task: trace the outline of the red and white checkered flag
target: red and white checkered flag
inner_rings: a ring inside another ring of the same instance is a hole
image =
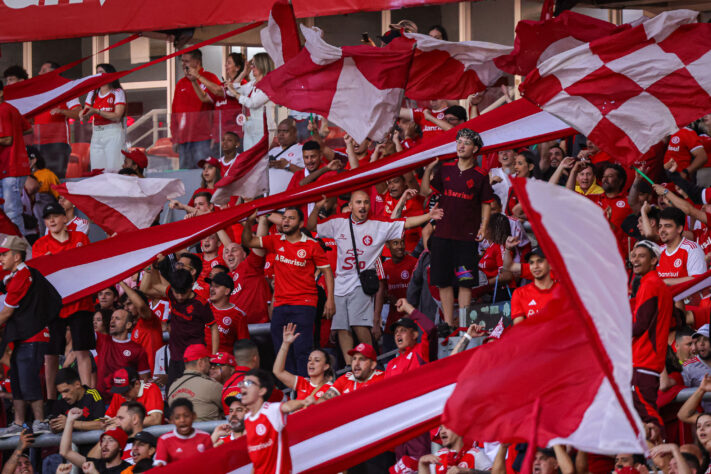
[[[527,76],[520,89],[525,97],[538,105],[544,110],[560,118],[588,137],[603,150],[620,161],[631,164],[665,136],[711,111],[711,25],[696,23],[697,12],[686,10],[667,11],[631,29],[583,45],[550,58]]]

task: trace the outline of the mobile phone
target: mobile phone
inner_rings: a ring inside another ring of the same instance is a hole
[[[364,32],[361,36],[361,42],[364,43],[369,43],[371,42],[368,32]]]

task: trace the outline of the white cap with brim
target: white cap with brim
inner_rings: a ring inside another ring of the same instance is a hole
[[[692,336],[692,338],[695,338],[699,336],[703,336],[707,338],[709,338],[709,324],[703,324]]]

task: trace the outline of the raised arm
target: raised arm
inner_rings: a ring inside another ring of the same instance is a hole
[[[687,177],[704,166],[707,163],[708,159],[705,149],[702,147],[698,147],[697,149],[691,152],[693,159],[686,171],[687,173]]]
[[[426,120],[436,125],[441,129],[445,131],[449,130],[454,127],[448,122],[444,120],[436,118],[428,109],[425,109],[423,113]]]
[[[711,391],[711,375],[705,374],[698,388],[682,405],[677,414],[680,421],[691,424],[695,424],[700,415],[697,410],[706,392]]]
[[[23,430],[18,440],[18,445],[4,465],[0,474],[14,474],[18,464],[20,457],[26,449],[32,445],[34,441],[34,435],[27,430]]]
[[[432,192],[430,185],[431,175],[432,171],[438,163],[438,158],[434,158],[436,159],[428,165],[425,169],[420,185],[420,194],[426,197],[430,195]]]
[[[705,224],[707,223],[706,213],[698,209],[697,209],[684,199],[679,196],[675,193],[660,185],[656,184],[653,187],[656,193],[660,196],[664,196],[671,202],[673,206],[678,208],[686,214],[700,221]]]
[[[300,186],[305,186],[313,182],[314,182],[324,174],[330,171],[338,171],[342,168],[342,164],[340,160],[332,160],[325,166],[311,173],[303,178],[299,183]]]
[[[273,374],[288,388],[294,389],[296,385],[297,377],[284,369],[289,350],[294,341],[299,337],[300,333],[295,333],[296,325],[292,323],[289,323],[283,327],[283,338],[281,346],[276,356],[273,367]]]
[[[555,445],[554,450],[558,464],[561,474],[575,474],[575,467],[568,453],[563,445]]]
[[[120,281],[120,285],[126,294],[128,298],[135,307],[139,317],[146,320],[151,320],[154,316],[152,312],[141,296],[133,289],[127,285],[124,281]]]
[[[257,212],[255,209],[254,213],[247,218],[243,225],[242,238],[242,245],[251,248],[262,248],[261,238],[253,235],[252,228],[257,217]]]
[[[82,416],[82,410],[78,408],[72,408],[67,415],[67,419],[60,443],[59,450],[60,455],[79,468],[86,462],[86,457],[76,452],[72,451],[71,444],[72,446],[72,441],[73,425],[75,420]]]
[[[156,267],[157,263],[144,269],[144,277],[141,282],[140,287],[141,291],[149,297],[162,298],[165,296],[169,284],[163,277],[160,272]],[[159,261],[165,257],[160,256]]]
[[[308,217],[305,228],[311,232],[315,232],[317,227],[319,213],[326,205],[327,198],[324,194],[321,200],[315,203],[313,208],[311,212]]]
[[[425,224],[431,220],[441,220],[444,212],[437,203],[428,213],[423,214],[419,216],[413,216],[406,218],[404,227],[407,229],[411,228],[418,227]]]
[[[565,157],[556,169],[550,178],[548,182],[554,184],[558,184],[562,175],[565,170],[572,170],[575,163],[575,160],[571,157]],[[570,171],[568,179],[569,178],[572,173]]]
[[[390,216],[391,219],[399,219],[406,204],[410,199],[417,195],[417,191],[414,189],[406,189],[403,193],[401,197],[393,210]]]

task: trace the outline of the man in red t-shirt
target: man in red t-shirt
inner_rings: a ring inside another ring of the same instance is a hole
[[[130,287],[123,281],[119,282],[124,292],[122,299],[124,307],[130,314],[132,319],[137,321],[130,334],[131,340],[136,342],[142,346],[146,353],[151,371],[153,373],[155,362],[155,354],[163,345],[163,335],[161,318],[156,315],[150,308],[147,298],[143,293]]]
[[[143,421],[143,426],[150,426],[162,424],[163,420],[163,412],[164,406],[162,394],[160,389],[157,385],[141,380],[135,368],[129,366],[117,370],[114,374],[110,391],[113,395],[111,402],[105,414],[106,416],[111,418],[115,417],[119,409],[124,402],[133,401],[140,403],[145,408],[146,416]]]
[[[374,348],[368,344],[360,343],[348,353],[352,356],[351,367],[351,371],[339,377],[334,383],[332,387],[315,402],[317,404],[322,403],[329,399],[354,391],[382,380],[385,378],[385,374],[382,370],[377,370],[377,354]]]
[[[117,309],[112,314],[108,335],[97,333],[97,382],[96,387],[104,399],[110,399],[110,389],[112,385],[114,372],[128,366],[135,368],[142,379],[147,380],[151,372],[145,351],[142,346],[130,339],[129,334],[134,325],[134,322],[127,310]]]
[[[176,83],[172,106],[171,134],[173,143],[177,144],[181,169],[192,169],[197,167],[197,162],[210,156],[212,135],[211,126],[211,112],[214,108],[216,98],[203,83],[198,81],[198,76],[203,77],[215,84],[223,83],[215,75],[204,70],[202,66],[202,51],[198,49],[181,55],[181,64],[185,75]]]
[[[28,316],[35,317],[30,305],[37,304],[31,300],[46,296],[38,294],[36,288],[31,291],[34,281],[30,270],[24,262],[28,246],[25,240],[16,236],[7,236],[0,247],[0,262],[4,271],[9,273],[4,278],[0,287],[0,291],[6,295],[0,315],[0,325],[11,324],[32,337],[12,339],[7,331],[4,336],[3,349],[9,342],[14,344],[10,361],[10,382],[14,411],[14,423],[3,434],[21,434],[25,420],[27,405],[31,407],[35,420],[32,425],[34,432],[50,432],[48,424],[43,422],[44,416],[42,385],[39,376],[43,367],[49,339],[49,330],[36,323],[34,328],[28,326],[33,323],[25,320]],[[38,328],[39,332],[32,335]]]
[[[395,219],[405,217],[417,216],[424,213],[424,198],[413,189],[408,189],[404,176],[397,176],[387,180],[387,191],[381,195],[384,203],[383,213],[383,217]],[[405,230],[404,234],[406,252],[413,252],[419,242],[421,234],[421,227],[416,227]]]
[[[396,302],[402,298],[406,298],[407,294],[407,289],[413,274],[414,269],[418,260],[405,252],[405,239],[394,239],[387,242],[386,246],[390,251],[391,258],[385,261],[382,266],[384,274],[384,281],[387,288],[386,298],[389,303],[389,310],[385,325],[384,348],[387,352],[395,347],[390,329],[392,324],[401,317],[396,308]],[[383,308],[378,306],[380,301],[376,298],[376,312],[378,315]]]
[[[329,178],[335,175],[342,167],[342,162],[339,160],[332,160],[326,166],[322,161],[322,154],[321,145],[317,142],[313,140],[309,140],[302,145],[302,156],[305,168],[295,172],[288,185],[286,190],[290,191],[317,181],[323,178]],[[301,207],[305,216],[309,215],[313,209],[315,203],[309,203]]]
[[[661,373],[665,368],[669,330],[671,323],[674,303],[670,289],[658,275],[656,268],[661,252],[660,247],[651,241],[643,240],[636,243],[631,255],[632,269],[635,276],[640,277],[639,286],[634,294],[632,344],[633,377],[632,381],[634,406],[644,423],[655,423],[660,429],[664,424],[657,410],[657,398]]]
[[[245,374],[244,379],[240,382],[241,394],[241,400],[248,412],[244,422],[247,441],[247,451],[252,462],[254,474],[290,474],[292,470],[288,441],[283,431],[286,425],[286,415],[313,404],[313,397],[308,397],[303,400],[292,400],[281,403],[270,403],[266,401],[270,396],[274,388],[274,382],[271,374],[261,369],[253,369]]]
[[[674,160],[678,166],[678,170],[686,180],[693,176],[695,172],[706,164],[708,158],[703,145],[697,133],[689,127],[683,127],[671,136],[664,157],[664,163]]]
[[[192,402],[185,398],[178,398],[170,404],[170,422],[176,427],[171,431],[159,437],[154,460],[154,466],[163,466],[204,452],[213,447],[213,443],[209,434],[203,431],[193,428],[193,423],[196,418]]]
[[[26,130],[31,130],[29,124],[15,107],[4,101],[3,85],[0,80],[0,183],[2,187],[3,209],[6,216],[17,226],[21,233],[25,233],[22,211],[23,207],[21,200],[23,186],[26,178],[30,173],[29,161],[23,136]]]
[[[513,324],[518,324],[527,318],[536,315],[552,298],[556,285],[556,281],[551,277],[550,266],[541,249],[536,247],[524,257],[530,267],[530,271],[534,280],[533,282],[518,288],[514,291],[511,300],[511,317],[513,320]]]
[[[219,272],[212,277],[205,280],[210,286],[210,303],[215,322],[218,328],[219,336],[218,351],[227,353],[231,352],[235,341],[241,339],[249,338],[248,326],[245,313],[239,308],[230,302],[229,298],[234,288],[234,284],[232,279],[227,273]],[[210,327],[206,327],[205,332],[205,339],[207,347],[215,347],[212,343],[212,331]]]
[[[618,164],[613,163],[608,165],[603,169],[601,183],[604,193],[586,196],[603,209],[618,243],[618,249],[624,260],[628,259],[627,250],[627,242],[629,238],[622,228],[623,221],[633,212],[629,204],[627,198],[623,193],[627,176],[625,170]]]
[[[317,270],[324,274],[327,291],[324,314],[329,319],[335,312],[333,272],[324,251],[316,240],[308,237],[301,231],[304,216],[300,208],[288,207],[283,213],[281,226],[283,234],[258,237],[252,235],[252,227],[256,216],[256,212],[248,219],[243,228],[242,244],[251,248],[262,248],[274,254],[275,282],[274,305],[271,323],[271,332],[275,350],[280,349],[282,342],[283,328],[289,323],[294,323],[302,337],[297,340],[286,362],[286,370],[304,377],[308,376],[307,367],[308,357],[313,345],[313,327],[317,314],[318,292],[314,275]]]
[[[430,472],[430,465],[435,465],[435,474],[445,474],[451,472],[469,472],[470,470],[485,471],[490,471],[493,464],[490,458],[480,449],[475,446],[465,444],[464,439],[445,426],[441,424],[438,433],[443,447],[434,454],[428,454],[419,458],[419,464],[420,472]],[[539,472],[536,474],[543,474]]]
[[[199,280],[204,281],[205,278],[208,277],[212,269],[217,265],[226,265],[221,255],[220,242],[216,234],[211,234],[201,240],[200,244],[202,252],[200,256],[202,260],[202,270],[198,278]]]
[[[46,356],[45,373],[48,399],[56,399],[56,389],[54,381],[58,368],[59,360],[59,355],[64,355],[66,350],[66,328],[70,328],[71,334],[72,348],[77,360],[77,368],[83,385],[92,386],[92,357],[90,351],[96,347],[96,343],[92,321],[94,309],[92,297],[88,296],[74,302],[64,305],[60,313],[60,317],[49,325],[50,337],[48,352]],[[67,230],[67,219],[65,209],[57,203],[51,203],[45,206],[43,213],[44,222],[48,230],[48,234],[38,239],[32,247],[32,255],[36,258],[44,255],[55,254],[75,248],[85,246],[90,244],[88,237],[83,232]]]

